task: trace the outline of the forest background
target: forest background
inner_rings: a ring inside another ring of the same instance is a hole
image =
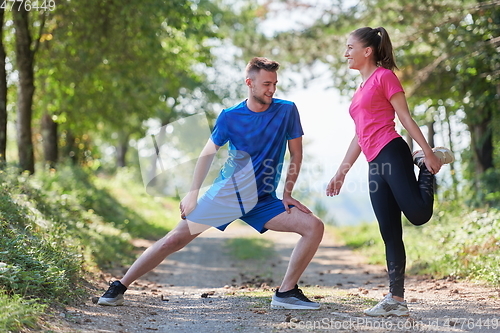
[[[294,101],[294,95],[320,81],[346,101],[360,82],[356,72],[348,70],[343,55],[347,34],[360,26],[384,26],[391,34],[400,71],[396,71],[404,86],[412,113],[431,143],[450,147],[458,158],[439,176],[435,219],[440,221],[440,230],[428,229],[431,246],[449,249],[439,258],[430,259],[421,254],[413,265],[415,271],[480,279],[496,286],[500,281],[498,266],[500,249],[500,174],[499,167],[500,137],[500,1],[442,0],[279,1],[157,0],[117,2],[113,1],[24,1],[4,1],[1,6],[0,81],[0,156],[2,184],[0,202],[0,306],[18,309],[19,316],[7,316],[0,323],[10,330],[37,326],[36,313],[47,311],[56,303],[70,302],[73,294],[84,295],[82,276],[88,277],[120,261],[128,262],[131,237],[156,238],[175,225],[179,196],[150,196],[144,189],[140,166],[141,140],[191,115],[205,113],[211,122],[221,109],[239,101],[246,96],[241,77],[247,60],[254,56],[266,56],[281,62],[280,93]],[[344,224],[346,215],[336,216],[337,207],[351,205],[357,210],[358,197],[346,195],[342,202],[325,201],[317,186],[301,186],[297,195],[331,226]],[[335,124],[338,105],[326,105],[314,121]],[[332,165],[341,161],[324,162],[321,157],[310,169],[333,169]],[[374,227],[374,220],[351,222],[360,230]],[[374,242],[369,231],[365,239],[351,243],[366,246]],[[309,100],[298,106],[302,114],[308,114]],[[342,145],[334,132],[330,133],[332,145]],[[439,268],[439,260],[454,262],[446,268]],[[305,148],[314,151],[315,142],[309,141]]]

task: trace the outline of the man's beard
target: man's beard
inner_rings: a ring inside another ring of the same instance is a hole
[[[251,96],[253,97],[255,101],[259,103],[259,104],[266,105],[270,104],[270,102],[268,102],[261,98],[255,95]]]

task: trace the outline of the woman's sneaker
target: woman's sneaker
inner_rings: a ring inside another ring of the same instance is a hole
[[[450,149],[443,147],[436,147],[432,149],[434,153],[440,160],[443,164],[448,164],[454,162],[455,159]],[[423,166],[425,156],[422,150],[418,150],[412,153],[414,164],[419,167]]]
[[[312,301],[308,299],[298,287],[297,284],[294,289],[284,292],[279,292],[278,288],[272,298],[271,305],[271,309],[288,309],[292,310],[296,309],[309,310],[317,310],[320,308],[320,304]]]
[[[123,298],[124,292],[128,289],[119,281],[113,281],[110,285],[108,289],[99,299],[97,303],[98,305],[111,306],[118,306],[123,305],[124,301],[124,296]]]
[[[454,162],[455,160],[454,156],[450,149],[443,147],[434,147],[433,150],[434,154],[440,159],[443,164],[448,164]]]
[[[399,316],[409,316],[409,311],[406,302],[399,302],[392,298],[392,294],[390,293],[385,296],[385,298],[373,307],[364,311],[365,314],[369,316],[376,317]]]

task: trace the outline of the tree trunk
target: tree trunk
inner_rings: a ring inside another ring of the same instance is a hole
[[[3,43],[3,35],[4,9],[0,7],[0,166],[4,166],[6,162],[6,158],[7,130],[7,75],[5,67],[6,63],[6,54],[5,49]]]
[[[453,129],[452,127],[452,123],[450,117],[449,109],[445,107],[445,121],[448,127],[448,147],[453,153],[454,151],[454,146],[452,138]],[[454,165],[454,163],[450,163],[450,172],[452,180],[452,184],[453,194],[454,199],[457,199],[459,195],[458,190],[458,186],[459,180],[458,182],[457,176]]]
[[[42,116],[41,123],[41,132],[43,140],[44,159],[46,164],[51,168],[55,168],[58,158],[58,136],[57,132],[58,124],[52,120],[52,118],[47,112]]]
[[[77,165],[79,161],[77,151],[75,140],[75,137],[72,132],[68,130],[64,134],[66,143],[64,147],[61,151],[63,156],[65,156],[63,158],[69,157],[73,165]]]
[[[433,121],[426,123],[427,130],[428,128],[427,140],[430,147],[435,147],[435,143],[434,138],[435,134],[434,125],[434,121]]]
[[[480,176],[488,169],[493,167],[493,143],[492,132],[490,128],[492,120],[490,113],[487,118],[480,123],[479,124],[469,125],[471,136],[472,145],[475,164],[475,172],[476,176]]]
[[[116,162],[118,167],[125,167],[126,165],[126,154],[128,150],[128,145],[129,135],[124,133],[119,133],[118,144],[117,142],[116,151],[116,157],[117,161]]]
[[[28,21],[29,13],[25,10],[24,6],[20,6],[19,10],[14,10],[13,15],[15,28],[16,44],[16,59],[18,71],[18,94],[17,127],[17,139],[19,159],[19,164],[22,171],[26,170],[30,173],[35,173],[31,121],[32,123],[32,106],[34,90],[34,72],[33,68],[34,54],[31,48],[32,39],[30,34]]]

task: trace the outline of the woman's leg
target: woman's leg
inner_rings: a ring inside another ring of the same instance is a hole
[[[375,163],[370,163],[370,173],[369,177],[370,193],[370,197],[373,209],[378,222],[381,235],[385,245],[385,249],[388,273],[390,285],[389,290],[393,296],[404,298],[404,280],[406,256],[403,240],[403,232],[401,218],[401,211],[389,185],[379,173],[379,166]]]
[[[395,199],[400,209],[411,223],[415,225],[422,225],[429,221],[433,213],[434,193],[434,175],[429,172],[424,165],[421,169],[417,180],[415,176],[413,160],[408,145],[401,137],[392,141],[384,147],[373,163],[377,165],[379,175],[388,183]]]
[[[402,235],[401,210],[412,224],[419,225],[426,223],[432,217],[434,197],[434,176],[424,167],[420,169],[418,180],[415,178],[414,169],[411,153],[406,143],[402,138],[398,138],[386,145],[379,154],[370,164],[369,172],[370,188],[370,197],[374,211],[378,221],[381,234],[385,244],[387,265],[390,282],[390,291],[394,296],[403,297],[404,293],[404,280],[406,257]]]

